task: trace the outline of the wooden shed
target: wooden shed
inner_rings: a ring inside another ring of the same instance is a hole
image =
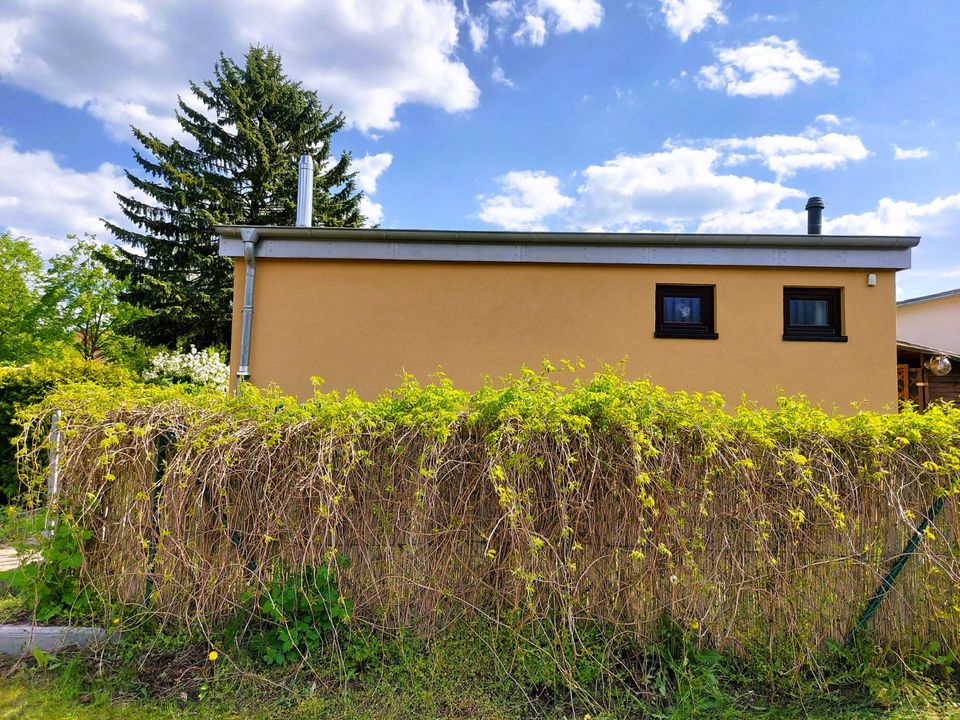
[[[944,401],[960,402],[960,355],[946,350],[941,350],[898,340],[897,345],[898,379],[898,392],[900,401],[912,401],[922,412],[931,402]],[[946,358],[949,362],[950,371],[943,375],[933,372],[939,358]]]

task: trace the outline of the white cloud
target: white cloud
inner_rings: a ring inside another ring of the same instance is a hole
[[[49,150],[21,151],[13,140],[0,136],[0,221],[0,232],[6,231],[16,236],[23,235],[29,238],[46,258],[69,248],[68,234],[92,233],[108,239],[101,217],[123,226],[130,226],[120,212],[115,192],[148,202],[152,202],[128,182],[121,167],[106,162],[91,171],[80,171],[64,166]],[[365,194],[360,208],[370,224],[380,223],[383,215],[383,207],[366,196],[376,192],[378,178],[390,165],[393,159],[391,153],[380,153],[353,160],[352,167],[358,173],[357,185]]]
[[[467,27],[467,31],[473,51],[477,53],[481,52],[486,45],[488,34],[488,26],[486,21],[481,17],[474,17],[471,13],[467,0],[462,0],[462,18]]]
[[[86,102],[85,107],[89,113],[103,122],[107,131],[113,138],[121,141],[128,138],[131,126],[147,131],[162,138],[170,138],[175,137],[183,141],[184,134],[175,117],[171,114],[151,111],[147,106],[141,103],[124,101],[117,99],[96,99]],[[199,103],[187,101],[196,107]],[[196,109],[203,111],[207,108],[197,107]],[[188,93],[184,91],[181,95],[186,97]]]
[[[574,31],[582,31],[600,26],[603,15],[603,9],[600,3],[595,0],[537,0],[536,6],[539,13],[552,17],[554,30],[559,33],[564,33]]]
[[[544,220],[573,205],[574,200],[559,191],[559,179],[540,171],[513,171],[496,179],[502,194],[489,197],[485,196],[477,196],[481,203],[480,219],[508,230],[526,230],[531,231],[546,230]]]
[[[815,121],[822,123],[826,125],[831,125],[836,126],[841,124],[840,118],[834,114],[828,113],[826,114],[821,114],[816,116]]]
[[[468,31],[474,53],[479,53],[486,45],[488,32],[486,24],[474,19],[468,20]]]
[[[921,276],[952,277],[960,276],[960,272],[938,266],[925,270],[923,259],[936,256],[944,249],[952,246],[960,221],[960,193],[948,196],[938,197],[926,203],[883,198],[877,204],[876,210],[847,214],[831,219],[828,214],[823,220],[823,233],[834,235],[889,236],[923,236],[920,246],[914,253],[915,274]],[[699,223],[696,232],[784,233],[804,233],[806,226],[806,213],[801,210],[774,208],[749,212],[720,213]]]
[[[770,36],[750,44],[732,48],[719,48],[716,52],[718,63],[701,67],[698,76],[698,83],[703,87],[715,90],[725,90],[729,96],[741,95],[749,97],[768,96],[783,96],[793,91],[798,81],[809,85],[821,79],[834,84],[840,78],[839,70],[807,56],[799,48],[796,40],[782,40],[776,36]]]
[[[388,152],[373,155],[367,154],[363,158],[351,160],[351,169],[357,173],[356,181],[357,187],[365,193],[372,194],[376,192],[377,181],[380,175],[391,165],[393,158],[392,154]]]
[[[714,214],[697,225],[696,232],[705,233],[787,234],[806,233],[807,212],[780,208],[770,208],[751,212],[726,211]]]
[[[534,46],[542,46],[545,41],[547,33],[545,20],[541,17],[527,14],[523,22],[512,36],[515,43],[520,44],[527,43]]]
[[[87,232],[105,234],[99,218],[105,217],[117,222],[121,220],[118,206],[114,193],[119,192],[137,197],[120,168],[105,162],[92,171],[83,172],[63,167],[49,151],[21,151],[12,140],[0,136],[0,205],[3,213],[0,230],[29,237],[45,257],[64,251],[69,245],[65,235],[69,233],[81,234]]]
[[[621,229],[638,228],[652,223],[672,227],[733,210],[747,211],[770,210],[787,198],[804,196],[802,192],[774,182],[761,181],[750,177],[720,172],[722,154],[718,149],[679,147],[655,153],[632,155],[621,155],[600,165],[591,165],[583,171],[584,182],[577,190],[577,206],[573,214],[576,226]]]
[[[923,147],[919,147],[911,149],[904,149],[894,144],[894,160],[922,159],[929,156],[929,151]]]
[[[815,131],[809,131],[800,135],[770,135],[742,139],[733,138],[716,141],[713,146],[734,152],[726,160],[726,165],[737,165],[750,160],[760,161],[777,175],[779,181],[803,169],[835,169],[851,161],[864,160],[870,154],[858,136],[838,133],[821,134]]]
[[[783,182],[801,169],[833,169],[864,158],[869,154],[858,136],[822,131],[813,127],[797,135],[775,135],[744,138],[702,139],[680,143],[668,139],[661,151],[635,154],[622,153],[604,162],[590,165],[575,174],[580,183],[573,192],[564,193],[558,178],[541,173],[516,172],[497,180],[506,192],[482,199],[481,220],[507,227],[544,227],[548,225],[586,230],[628,231],[653,230],[714,232],[803,233],[806,224],[801,202],[808,194]],[[536,181],[542,189],[549,187],[551,197],[564,197],[564,203],[535,202],[522,192]],[[751,161],[775,174],[773,181],[756,178],[737,168]],[[527,212],[518,219],[519,208]]]
[[[723,13],[721,0],[661,0],[661,11],[665,17],[665,22],[669,30],[679,37],[682,42],[686,42],[692,34],[702,31],[711,19],[719,25],[727,23],[727,16]]]
[[[770,14],[762,15],[758,13],[754,13],[746,18],[746,21],[752,23],[781,23],[795,20],[795,16],[791,15],[780,15]]]
[[[514,0],[493,0],[487,3],[487,9],[490,15],[496,19],[504,22],[516,13]]]
[[[506,35],[516,19],[521,18],[519,25],[515,26],[511,34],[514,43],[542,46],[551,33],[581,32],[601,25],[603,14],[603,7],[598,0],[527,0],[518,3],[514,0],[496,0],[487,4],[487,14],[494,27],[494,33],[501,41]]]
[[[927,203],[894,200],[890,198],[884,198],[879,201],[875,210],[857,214],[849,214],[824,221],[824,231],[832,234],[851,235],[929,235],[950,237],[955,248],[957,230],[960,226],[960,193],[944,197],[938,197]]]
[[[373,201],[369,196],[376,193],[378,177],[392,164],[393,157],[391,153],[386,152],[373,155],[367,154],[363,158],[352,160],[351,165],[353,170],[357,173],[356,182],[358,188],[365,193],[360,203],[360,211],[367,219],[367,225],[377,225],[383,221],[383,208],[381,204]]]
[[[493,59],[493,67],[491,73],[491,78],[494,83],[510,88],[516,88],[516,84],[513,80],[506,76],[505,72],[499,62],[498,58],[495,56]]]
[[[365,195],[361,199],[359,205],[359,209],[366,219],[366,227],[372,227],[381,224],[384,214],[382,204],[375,202]]]
[[[84,109],[100,119],[115,135],[125,135],[131,121],[169,137],[177,93],[188,97],[187,80],[201,81],[211,77],[218,47],[238,62],[250,44],[269,44],[282,56],[287,75],[318,91],[322,101],[345,111],[349,121],[364,131],[392,129],[396,124],[395,111],[404,103],[425,103],[454,113],[476,107],[480,93],[464,64],[457,59],[458,28],[456,8],[451,0],[332,0],[307,4],[296,0],[244,0],[239,3],[145,3],[136,1],[54,0],[38,4],[30,0],[6,0],[0,7],[0,79],[64,105]]]

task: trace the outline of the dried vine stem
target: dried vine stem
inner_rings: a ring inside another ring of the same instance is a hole
[[[629,382],[612,373],[564,390],[550,375],[526,371],[502,388],[463,394],[445,381],[424,388],[410,380],[375,403],[321,394],[308,403],[250,390],[238,398],[132,386],[120,392],[75,385],[25,415],[20,456],[25,477],[43,477],[45,413],[54,406],[63,411],[61,515],[93,533],[83,548],[82,580],[109,604],[141,604],[167,620],[208,626],[253,606],[242,599],[269,586],[277,573],[349,558],[338,579],[343,593],[355,603],[355,620],[389,631],[411,626],[424,634],[477,613],[504,622],[564,627],[573,642],[583,621],[599,621],[639,639],[650,639],[663,612],[716,647],[753,652],[774,646],[800,660],[827,637],[841,638],[934,497],[952,496],[909,569],[879,611],[874,628],[879,642],[892,646],[925,637],[960,651],[960,549],[955,498],[960,482],[960,410],[944,406],[924,414],[829,416],[797,399],[785,399],[777,411],[749,408],[726,413],[716,398],[667,393],[645,381]],[[155,485],[157,443],[164,433],[173,436],[160,483]]]

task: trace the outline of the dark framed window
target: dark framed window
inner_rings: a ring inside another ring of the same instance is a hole
[[[848,338],[842,334],[842,294],[840,288],[785,287],[783,298],[784,329],[783,340],[810,341],[823,341],[846,342]]]
[[[666,338],[716,339],[718,335],[715,331],[715,287],[707,285],[658,285],[656,287],[656,314],[655,337]]]

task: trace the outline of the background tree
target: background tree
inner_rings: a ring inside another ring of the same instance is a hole
[[[219,224],[289,225],[295,222],[297,158],[309,152],[315,161],[314,223],[330,226],[359,226],[365,221],[358,207],[363,194],[356,190],[348,152],[333,160],[330,155],[331,137],[345,125],[344,116],[321,104],[316,94],[284,76],[280,57],[267,48],[251,47],[242,68],[221,53],[212,80],[189,86],[204,110],[194,108],[179,98],[176,119],[189,141],[163,141],[134,127],[133,133],[145,151],[134,149],[134,156],[144,175],[126,174],[140,196],[117,195],[123,214],[138,230],[130,230],[109,222],[105,225],[122,243],[142,249],[143,255],[121,249],[116,257],[101,256],[103,261],[117,277],[128,283],[122,298],[146,311],[128,325],[127,330],[151,345],[208,347],[228,344],[232,296],[232,263],[218,255],[213,226]]]
[[[117,259],[117,250],[111,246],[98,244],[94,236],[88,234],[76,241],[69,251],[51,259],[44,283],[43,302],[51,308],[49,314],[56,315],[69,344],[73,346],[85,360],[105,358],[116,360],[129,353],[133,343],[119,332],[120,328],[128,324],[136,318],[136,309],[118,299],[125,288],[123,283],[111,274],[99,258]]]
[[[7,365],[24,363],[49,353],[51,346],[61,340],[61,331],[49,306],[42,301],[43,262],[39,254],[26,238],[14,238],[6,232],[0,235],[0,365]]]

